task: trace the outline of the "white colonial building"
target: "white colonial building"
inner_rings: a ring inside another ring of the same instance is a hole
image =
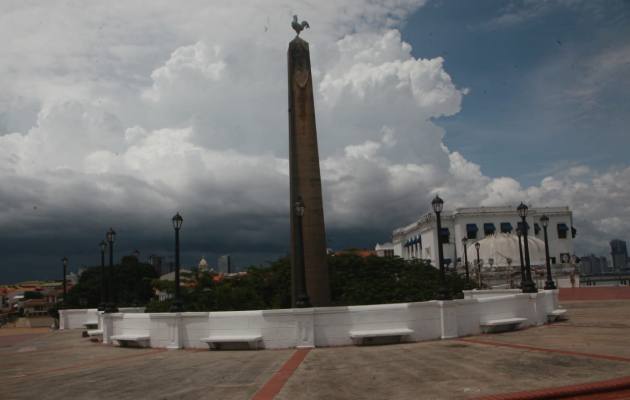
[[[520,260],[516,230],[522,223],[515,206],[504,206],[500,207],[483,207],[459,208],[453,211],[444,211],[441,215],[443,250],[446,267],[464,267],[464,245],[462,239],[467,238],[466,246],[469,265],[472,274],[477,257],[475,244],[479,242],[479,257],[483,270],[505,270],[505,282],[509,285],[510,271],[520,277]],[[530,208],[527,216],[530,259],[532,267],[543,267],[545,263],[543,229],[540,219],[543,214],[549,218],[548,231],[549,251],[554,274],[569,270],[573,271],[573,241],[576,231],[572,223],[572,213],[568,207],[541,207]],[[379,255],[392,254],[408,260],[415,259],[425,259],[436,267],[438,263],[436,221],[435,214],[431,212],[422,216],[416,221],[406,226],[394,229],[391,243],[377,244],[375,249]]]

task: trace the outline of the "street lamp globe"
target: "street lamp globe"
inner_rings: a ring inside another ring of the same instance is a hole
[[[437,194],[436,196],[432,201],[432,205],[434,212],[439,213],[441,213],[443,209],[443,206],[444,202]]]
[[[116,232],[111,228],[107,231],[106,236],[106,238],[109,243],[113,243],[115,240]]]
[[[68,258],[64,256],[62,259],[62,262],[64,266],[67,266],[68,262]]]
[[[549,220],[548,216],[544,215],[540,218],[540,221],[543,227],[546,228],[548,226]]]
[[[476,244],[475,242],[475,247],[478,251],[480,248],[480,243],[478,242]]]
[[[104,240],[100,242],[99,245],[101,252],[104,252],[107,246],[107,242]]]
[[[301,196],[298,196],[296,201],[295,204],[295,210],[296,216],[301,217],[303,217],[305,212],[305,206]]]
[[[172,220],[173,226],[175,230],[179,230],[181,227],[183,223],[183,219],[181,215],[178,213],[176,213],[176,215],[172,217]]]
[[[528,208],[522,201],[521,203],[517,208],[518,213],[521,218],[525,218],[527,216],[528,212]]]

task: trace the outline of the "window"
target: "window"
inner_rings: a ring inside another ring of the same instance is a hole
[[[567,237],[567,233],[569,229],[567,225],[563,223],[559,223],[557,226],[558,238],[561,239],[566,239]]]
[[[441,228],[440,234],[442,243],[449,243],[449,239],[450,233],[448,228]]]
[[[517,225],[518,229],[520,229],[521,233],[525,231],[523,229],[523,224],[522,222],[518,222]],[[529,232],[529,225],[527,222],[525,226],[528,230],[528,234]]]
[[[492,223],[484,223],[484,235],[487,236],[494,234],[496,229],[494,224]]]
[[[550,263],[553,265],[557,264],[556,263],[556,257],[550,257]]]
[[[500,225],[501,233],[511,233],[513,229],[511,223],[507,222],[502,222]]]
[[[572,238],[575,238],[577,233],[576,227],[575,229],[573,226],[571,228]]]
[[[466,226],[467,238],[470,239],[476,239],[477,237],[477,233],[478,229],[476,224],[467,224]]]

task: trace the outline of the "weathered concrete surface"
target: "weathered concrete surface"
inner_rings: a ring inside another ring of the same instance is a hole
[[[276,399],[462,399],[494,394],[564,386],[630,376],[630,301],[564,303],[570,314],[569,321],[514,332],[453,340],[382,346],[325,348],[311,350],[292,373]],[[30,399],[43,397],[47,399],[136,399],[141,398],[170,399],[248,399],[261,389],[293,354],[293,350],[271,351],[168,351],[157,349],[127,349],[94,344],[80,337],[80,331],[42,332],[36,334],[0,329],[0,399]]]
[[[91,343],[75,330],[33,336],[30,340],[24,340],[6,347],[0,342],[0,383],[2,400],[43,398],[50,399],[139,399],[143,398],[162,399],[248,399],[262,386],[290,355],[293,351],[225,351],[221,352],[199,351],[170,351],[155,349],[142,349],[120,348]]]
[[[562,302],[563,306],[567,309],[570,319],[566,321],[531,329],[490,336],[483,336],[483,339],[490,339],[495,342],[521,344],[560,350],[584,353],[593,353],[599,355],[617,357],[626,357],[630,360],[630,301],[598,301],[596,302]]]
[[[477,336],[469,339],[516,345],[520,344],[540,348],[541,351],[467,342],[463,340],[407,344],[392,346],[331,348],[312,351],[281,392],[277,399],[445,399],[472,398],[484,395],[562,386],[603,380],[630,375],[630,301],[567,304],[571,320],[557,324],[502,334]],[[585,353],[602,354],[603,358],[550,352],[545,349]],[[626,357],[626,361],[606,359],[606,356]]]

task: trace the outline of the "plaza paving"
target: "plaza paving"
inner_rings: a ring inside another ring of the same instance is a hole
[[[251,399],[447,399],[477,398],[491,395],[554,388],[623,378],[620,382],[630,381],[630,300],[609,301],[563,302],[570,315],[569,321],[502,334],[484,335],[452,340],[381,346],[321,348],[311,350],[205,351],[120,348],[91,343],[77,331],[55,332],[0,329],[0,399]],[[604,398],[630,398],[630,392],[621,391]]]

